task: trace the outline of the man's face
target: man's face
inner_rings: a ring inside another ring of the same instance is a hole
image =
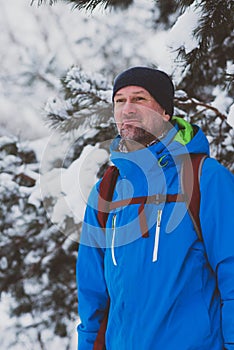
[[[119,133],[123,139],[137,142],[143,145],[145,145],[161,135],[164,129],[165,122],[169,120],[170,116],[166,114],[164,110],[155,100],[146,89],[138,86],[127,86],[117,91],[114,97],[114,116]]]

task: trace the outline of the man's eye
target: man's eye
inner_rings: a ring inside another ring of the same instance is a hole
[[[124,99],[118,99],[113,102],[117,103],[123,103],[124,101]]]
[[[144,101],[147,99],[143,98],[145,97],[139,96],[135,98],[136,103],[138,101]]]

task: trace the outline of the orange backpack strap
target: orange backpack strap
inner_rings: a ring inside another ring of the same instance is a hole
[[[108,300],[108,304],[106,309],[104,317],[100,325],[100,327],[96,338],[94,343],[93,350],[106,350],[105,343],[105,337],[107,325],[109,312],[109,308],[110,300]]]
[[[200,208],[200,178],[202,166],[204,161],[208,156],[205,154],[188,154],[183,161],[182,166],[181,174],[182,198],[180,194],[174,195],[177,198],[169,198],[174,196],[172,195],[166,195],[166,197],[162,199],[159,198],[159,202],[184,201],[186,202],[187,208],[192,220],[199,239],[202,240],[202,234],[199,214]],[[117,202],[112,202],[112,199],[119,172],[116,166],[110,166],[105,172],[100,185],[98,205],[98,220],[102,228],[105,229],[110,209],[126,205],[143,202],[146,203],[150,202],[151,197],[153,202],[157,203],[157,196],[161,196],[157,194],[155,200],[153,195],[146,199],[141,197],[124,200]]]
[[[108,218],[109,212],[109,207],[112,200],[113,195],[119,172],[116,166],[110,166],[106,170],[100,183],[98,203],[98,211],[97,216],[101,227],[105,230],[106,226],[106,222]],[[93,350],[106,350],[105,343],[105,337],[108,319],[110,299],[108,299],[108,303],[106,308],[104,317],[101,323],[100,322],[100,327],[96,338],[94,343]]]
[[[100,225],[104,230],[106,227],[106,222],[108,218],[109,212],[109,207],[112,200],[113,195],[119,172],[116,166],[110,166],[106,170],[100,183],[99,195],[98,204],[98,212],[97,214]]]
[[[181,176],[181,181],[182,191],[184,195],[188,211],[193,222],[193,224],[199,239],[203,241],[199,214],[200,210],[200,178],[202,166],[204,161],[208,156],[205,154],[188,154],[185,158],[182,165]]]

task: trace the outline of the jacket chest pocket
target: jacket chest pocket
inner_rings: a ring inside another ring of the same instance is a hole
[[[148,237],[144,237],[142,234],[139,223],[139,218],[137,215],[131,219],[131,216],[125,215],[124,217],[125,221],[124,225],[120,226],[121,222],[119,213],[114,213],[110,215],[109,227],[108,232],[108,248],[110,248],[111,258],[112,262],[114,266],[118,266],[118,253],[123,252],[122,247],[139,239],[142,240],[148,239]],[[153,236],[153,240],[150,239],[152,245],[152,249],[149,250],[149,254],[151,255],[150,259],[154,264],[158,259],[158,255],[160,236],[162,215],[163,211],[162,208],[159,208],[152,213],[150,222],[152,226],[149,233]],[[153,221],[151,220],[153,215]]]

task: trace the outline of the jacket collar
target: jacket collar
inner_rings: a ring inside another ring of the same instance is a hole
[[[147,173],[149,171],[156,165],[163,155],[164,149],[165,151],[174,138],[178,131],[178,127],[177,125],[171,129],[163,139],[158,142],[151,145],[145,148],[131,152],[124,153],[119,151],[119,143],[122,137],[117,136],[112,143],[110,148],[111,152],[111,161],[119,168],[120,174],[124,177],[133,174],[136,176],[140,174],[143,171]]]

